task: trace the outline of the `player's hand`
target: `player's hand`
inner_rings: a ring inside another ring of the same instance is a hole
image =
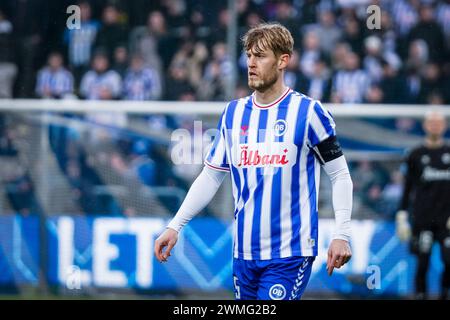
[[[352,253],[348,242],[344,240],[338,239],[334,239],[331,243],[328,251],[327,268],[327,273],[331,276],[334,268],[340,268],[351,259]]]
[[[178,232],[170,228],[168,228],[155,240],[154,251],[155,255],[159,262],[167,262],[168,257],[171,255],[170,253],[172,249],[175,245],[178,239]],[[167,247],[164,252],[163,251],[163,250],[166,246]]]
[[[410,239],[411,235],[411,229],[410,225],[408,221],[408,214],[405,210],[401,210],[397,212],[396,217],[396,233],[400,240],[403,241],[407,241]]]

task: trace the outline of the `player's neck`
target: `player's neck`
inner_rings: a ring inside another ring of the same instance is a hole
[[[438,148],[444,145],[444,141],[442,138],[438,137],[426,137],[425,142],[426,147],[434,149],[434,148]]]
[[[285,82],[276,82],[274,85],[263,92],[256,90],[255,91],[255,99],[257,103],[265,105],[273,102],[280,98],[288,89],[288,87],[283,83]]]

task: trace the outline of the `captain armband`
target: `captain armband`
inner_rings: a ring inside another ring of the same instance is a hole
[[[313,146],[313,150],[317,158],[322,165],[328,162],[338,158],[343,155],[343,152],[341,147],[338,141],[336,136],[332,136],[317,144],[314,148]]]

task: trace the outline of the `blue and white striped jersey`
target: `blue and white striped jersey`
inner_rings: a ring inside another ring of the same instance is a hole
[[[263,260],[295,256],[317,256],[318,236],[318,195],[320,175],[320,164],[314,155],[314,147],[322,141],[335,135],[335,124],[331,115],[319,102],[289,89],[277,101],[268,105],[260,105],[255,102],[253,95],[229,103],[221,116],[218,127],[219,131],[205,159],[205,165],[218,170],[230,171],[235,204],[234,257],[251,260]]]
[[[60,68],[57,70],[53,71],[48,67],[44,67],[38,72],[36,86],[36,94],[40,97],[44,97],[48,93],[53,96],[58,96],[62,97],[64,94],[73,93],[74,87],[74,81],[71,72],[64,68]]]
[[[79,29],[66,29],[64,36],[65,40],[68,44],[68,51],[69,61],[71,65],[75,66],[79,66],[88,65],[90,61],[92,54],[92,47],[95,41],[97,33],[100,27],[99,23],[95,21],[90,21],[88,22],[82,22]]]

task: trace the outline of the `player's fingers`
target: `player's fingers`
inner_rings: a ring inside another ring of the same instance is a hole
[[[168,245],[166,250],[165,251],[163,255],[165,261],[167,261],[167,259],[170,255],[170,253],[175,244],[175,242],[174,241],[170,241]]]
[[[352,253],[350,251],[346,251],[344,258],[344,260],[343,264],[346,264],[349,260],[350,262],[351,256],[352,258]]]
[[[328,250],[327,259],[327,263],[326,265],[327,271],[330,275],[329,267],[330,269],[332,259],[332,255],[331,250]]]
[[[154,249],[154,253],[157,259],[161,262],[162,258],[161,254],[162,252],[162,245],[160,241],[158,240],[155,241]]]
[[[336,263],[336,267],[339,268],[341,267],[348,262],[351,258],[351,252],[347,250],[345,250],[342,254],[341,253],[337,259]]]
[[[334,267],[339,268],[344,264],[344,255],[342,254],[338,254],[333,261],[334,261]]]
[[[330,253],[329,257],[328,274],[331,276],[333,272],[333,270],[335,266],[334,262],[336,261],[337,255],[335,253],[331,252],[331,255]]]
[[[164,258],[163,251],[164,249],[167,245],[167,241],[159,241],[159,242],[157,250],[157,256],[160,258],[158,259],[160,262],[164,262],[165,260],[165,256]]]
[[[331,265],[329,267],[328,265],[327,272],[328,270],[328,275],[331,276],[333,272],[334,267],[335,266]]]

